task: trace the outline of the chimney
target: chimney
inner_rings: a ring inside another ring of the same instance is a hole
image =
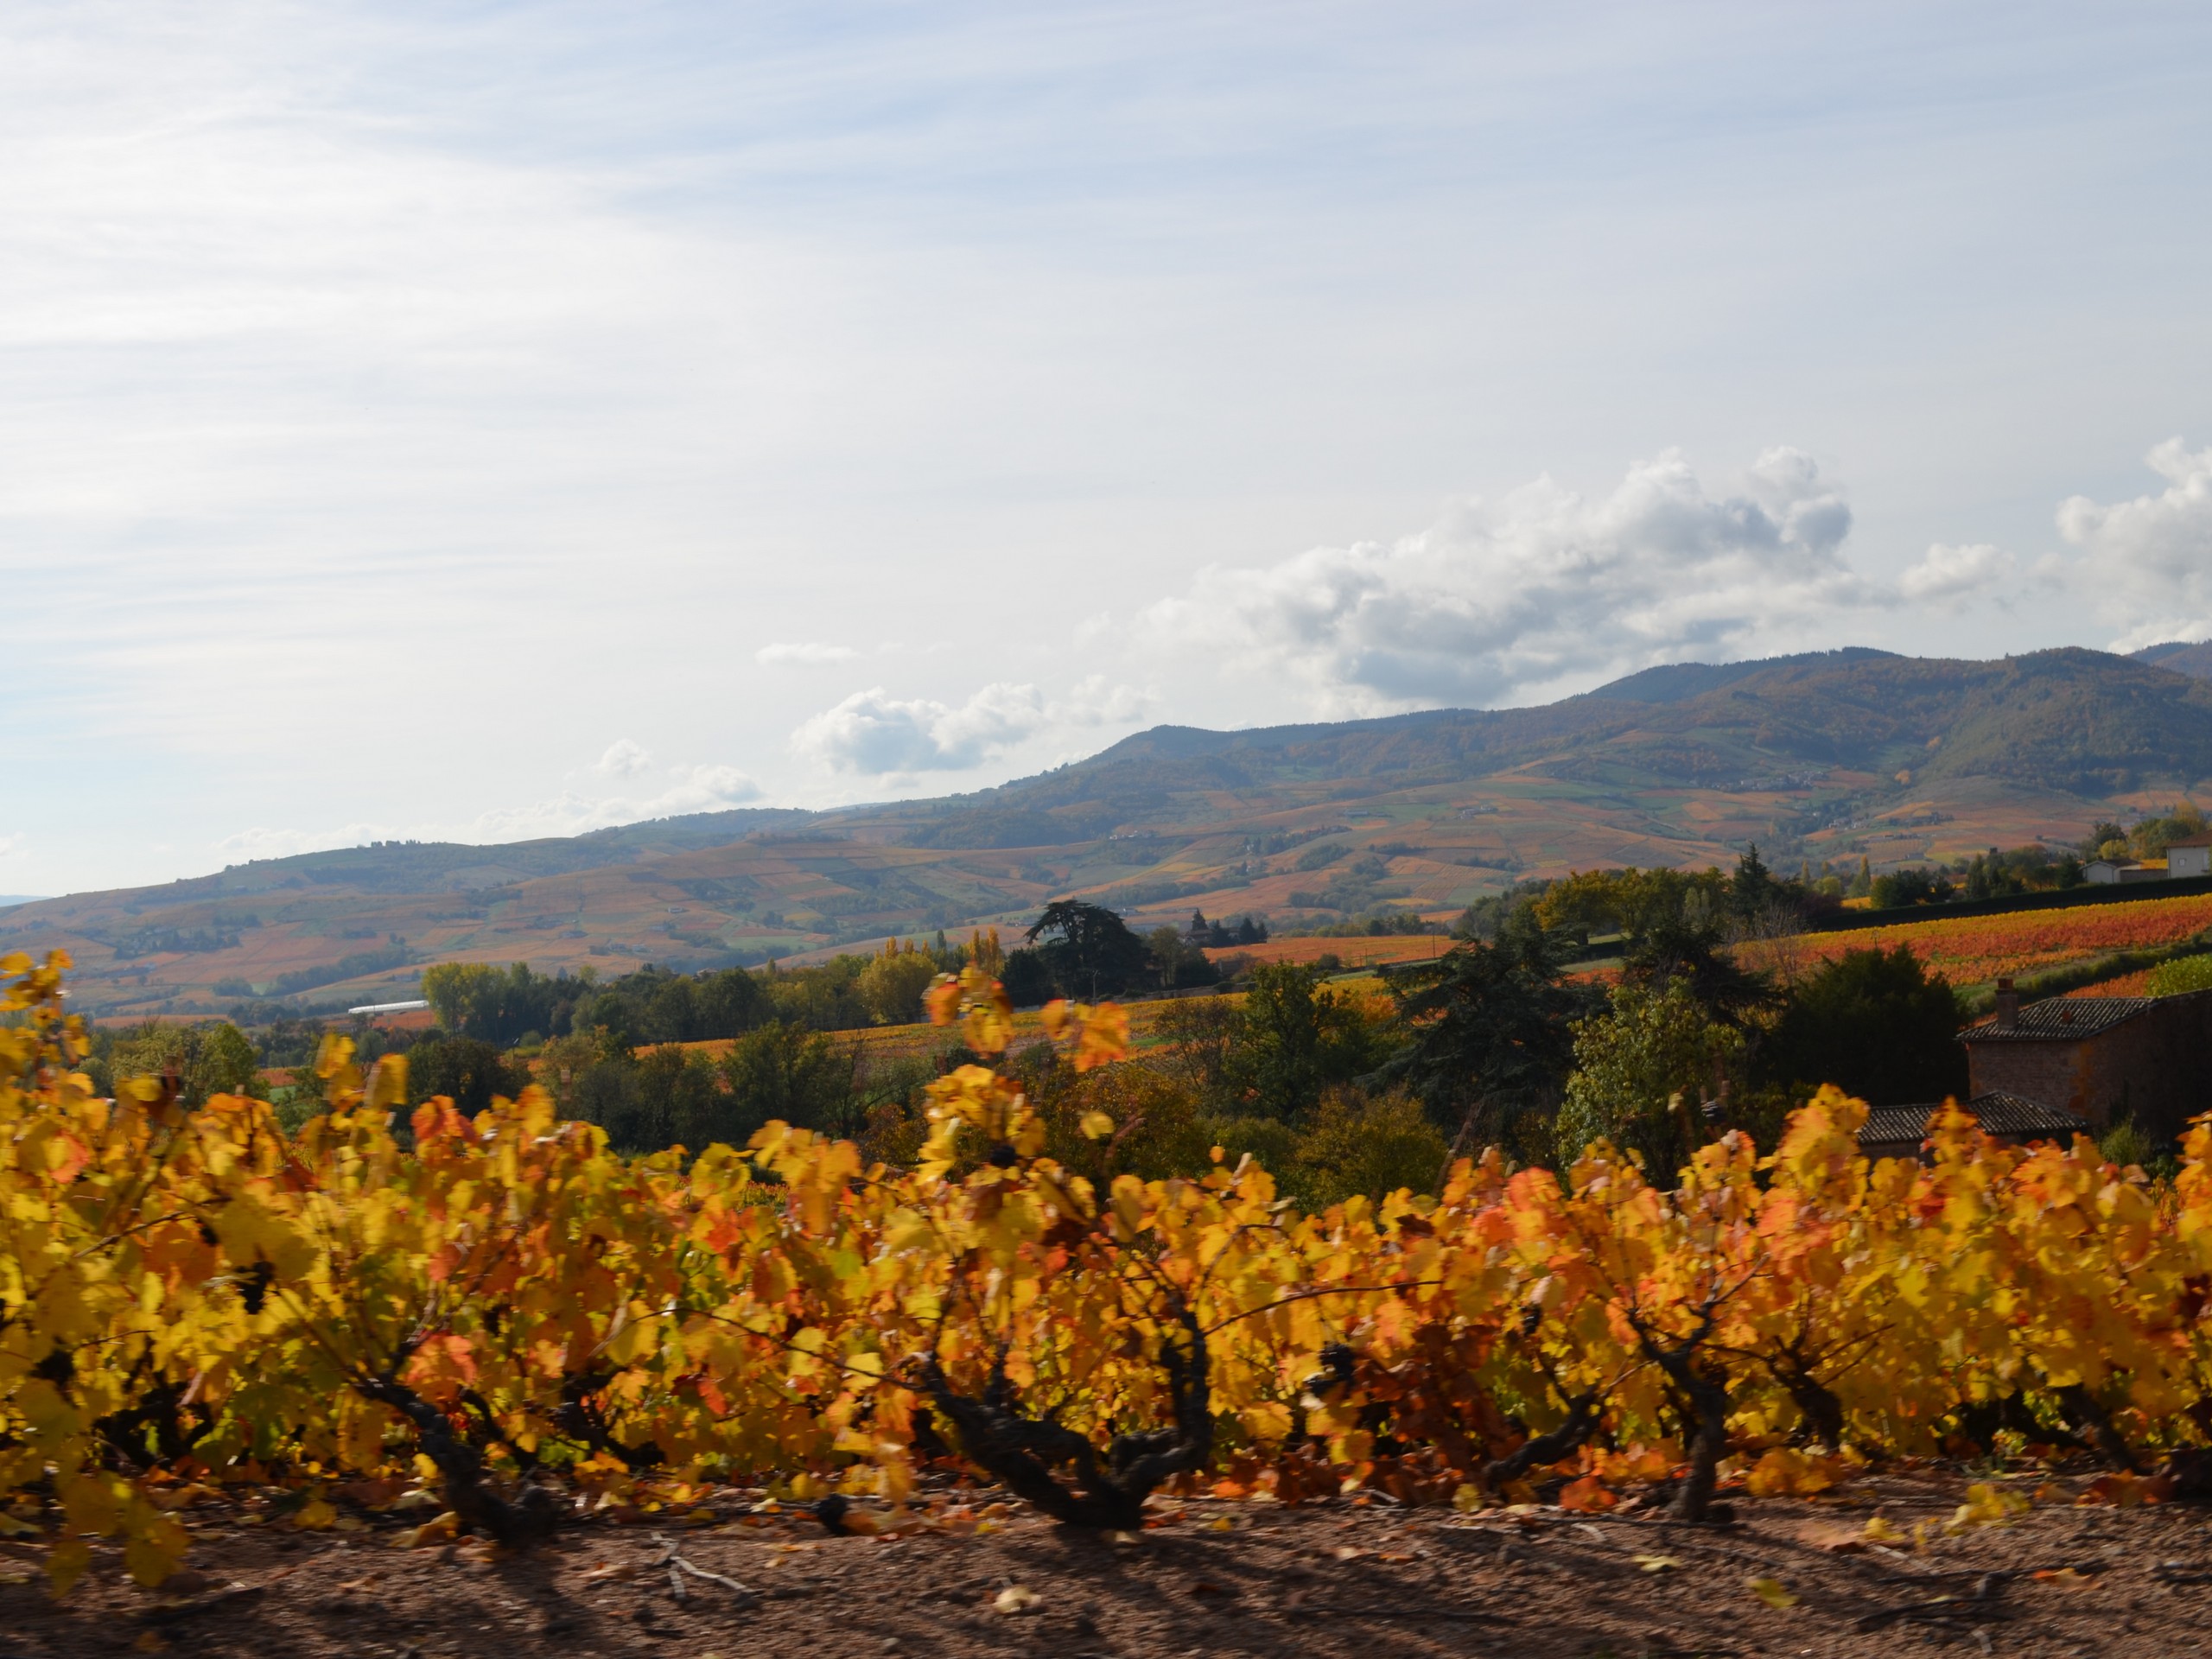
[[[2019,996],[2012,977],[1999,977],[1996,982],[1995,1003],[1996,1007],[1995,1026],[1999,1031],[2009,1031],[2016,1028],[2019,1007]]]

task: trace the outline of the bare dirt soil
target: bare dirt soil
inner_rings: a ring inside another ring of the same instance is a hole
[[[398,1550],[399,1516],[346,1515],[339,1531],[243,1525],[226,1501],[194,1510],[191,1567],[159,1592],[131,1586],[112,1552],[59,1605],[34,1580],[42,1552],[19,1541],[0,1546],[0,1659],[133,1653],[408,1659],[587,1655],[1014,1656],[1406,1656],[1870,1655],[1954,1649],[1964,1654],[2159,1656],[2202,1651],[2212,1638],[2212,1514],[2181,1506],[2076,1507],[2051,1485],[2018,1522],[1886,1546],[1863,1539],[1876,1512],[1901,1534],[1948,1520],[1964,1497],[1964,1474],[1921,1471],[1863,1480],[1838,1497],[1740,1503],[1731,1523],[1688,1526],[1633,1510],[1592,1516],[1548,1509],[1468,1514],[1338,1498],[1297,1508],[1190,1499],[1165,1503],[1143,1533],[1111,1538],[1073,1533],[1020,1510],[989,1515],[989,1493],[939,1494],[937,1526],[902,1536],[831,1536],[810,1516],[751,1514],[752,1494],[721,1493],[681,1523],[656,1516],[576,1526],[529,1554],[491,1556],[473,1542]],[[2025,1493],[2042,1478],[2005,1483]]]

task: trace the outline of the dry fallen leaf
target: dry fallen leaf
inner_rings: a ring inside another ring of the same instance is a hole
[[[1348,1561],[1360,1558],[1365,1552],[1355,1547],[1345,1545],[1338,1547],[1333,1550],[1334,1558],[1340,1561]]]
[[[1681,1559],[1662,1554],[1638,1554],[1632,1558],[1644,1573],[1654,1573],[1682,1568],[1683,1563]]]
[[[2094,1588],[2095,1580],[2069,1567],[2054,1570],[2047,1569],[2036,1571],[2031,1575],[2035,1580],[2074,1589]]]
[[[1224,1515],[1217,1517],[1210,1524],[1210,1529],[1217,1532],[1230,1532],[1235,1530],[1235,1523],[1231,1516]]]
[[[448,1511],[416,1528],[407,1529],[395,1535],[391,1546],[400,1548],[416,1548],[450,1540],[459,1534],[459,1516],[452,1511]]]
[[[1747,1586],[1755,1596],[1769,1606],[1777,1609],[1786,1609],[1798,1604],[1800,1599],[1788,1590],[1779,1580],[1770,1577],[1755,1577],[1747,1580]]]
[[[1910,1538],[1878,1512],[1868,1519],[1864,1529],[1864,1536],[1871,1542],[1895,1545],[1910,1542]]]
[[[1011,1586],[1001,1591],[992,1604],[995,1611],[1003,1615],[1018,1616],[1028,1614],[1038,1606],[1041,1599],[1034,1592],[1020,1586]]]

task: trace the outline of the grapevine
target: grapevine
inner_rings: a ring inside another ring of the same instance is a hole
[[[327,1524],[340,1483],[416,1486],[437,1505],[436,1535],[472,1530],[515,1549],[585,1517],[644,1478],[770,1480],[841,1516],[899,1510],[929,1460],[956,1454],[1046,1511],[1080,1526],[1132,1528],[1162,1487],[1300,1496],[1370,1484],[1411,1501],[1515,1502],[1560,1478],[1586,1506],[1634,1484],[1662,1488],[1678,1516],[1705,1517],[1732,1474],[1752,1494],[1819,1491],[1867,1459],[1955,1448],[1981,1424],[2084,1442],[2111,1464],[2196,1491],[2212,1405],[2212,1122],[2194,1126],[2172,1180],[2105,1162],[2093,1145],[2001,1147],[1955,1109],[1937,1116],[1927,1162],[1864,1160],[1853,1141],[1866,1109],[1829,1088],[1803,1105],[1768,1156],[1736,1132],[1703,1146],[1681,1173],[1652,1172],[1600,1142],[1564,1173],[1461,1158],[1433,1196],[1402,1192],[1300,1214],[1249,1158],[1192,1179],[1141,1180],[1116,1166],[1136,1120],[1086,1115],[1089,1154],[1049,1157],[1044,1121],[993,1064],[961,1066],[929,1090],[930,1139],[912,1167],[866,1164],[855,1146],[772,1123],[747,1146],[625,1158],[533,1089],[470,1119],[435,1099],[410,1115],[397,1056],[364,1073],[339,1039],[318,1062],[330,1109],[289,1134],[260,1101],[222,1096],[192,1111],[149,1079],[92,1094],[59,957],[8,960],[0,1035],[0,1495],[42,1540],[57,1593],[82,1574],[105,1537],[147,1585],[175,1570],[188,1539],[169,1509],[180,1487],[252,1481],[294,1487],[298,1525]],[[1014,1031],[997,984],[975,969],[932,993],[931,1013],[988,1061]],[[1058,1006],[1043,1024],[1085,1071],[1118,1062],[1129,1029],[1119,1010]]]

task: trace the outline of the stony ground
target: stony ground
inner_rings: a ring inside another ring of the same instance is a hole
[[[2041,1484],[2041,1502],[2017,1523],[1942,1533],[1964,1495],[1964,1474],[1923,1471],[1863,1481],[1836,1497],[1743,1503],[1731,1523],[1689,1527],[1630,1510],[1592,1516],[1550,1509],[1470,1514],[1339,1499],[1296,1508],[1200,1500],[1165,1503],[1143,1533],[1106,1538],[1075,1534],[969,1492],[938,1496],[930,1528],[899,1536],[831,1536],[809,1516],[751,1513],[751,1495],[721,1493],[680,1524],[658,1516],[578,1526],[530,1554],[494,1557],[472,1543],[394,1548],[410,1517],[346,1513],[338,1529],[304,1532],[275,1519],[248,1526],[226,1501],[194,1509],[192,1567],[158,1593],[130,1586],[111,1554],[60,1605],[35,1580],[42,1552],[20,1540],[0,1545],[0,1657],[159,1652],[427,1659],[566,1655],[753,1656],[1016,1655],[1397,1656],[1866,1655],[1955,1649],[1965,1654],[2158,1656],[2201,1652],[2212,1639],[2212,1514],[2177,1506],[2076,1507],[2072,1490]],[[1867,1521],[1878,1514],[1900,1542],[1868,1542]]]

